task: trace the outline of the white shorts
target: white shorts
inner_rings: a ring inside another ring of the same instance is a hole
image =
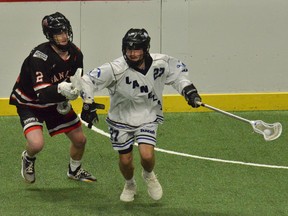
[[[135,129],[131,131],[120,130],[119,128],[114,127],[110,125],[109,127],[110,135],[110,139],[114,150],[121,151],[128,149],[136,142],[139,144],[149,144],[155,146],[156,146],[156,139],[158,124],[153,123],[149,123]]]

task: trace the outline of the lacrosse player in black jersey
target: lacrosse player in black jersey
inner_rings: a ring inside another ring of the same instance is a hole
[[[26,140],[27,140],[26,149],[22,154],[22,166],[21,173],[24,179],[29,183],[35,183],[35,156],[44,148],[43,125],[44,121],[51,137],[64,132],[71,142],[70,151],[70,161],[67,174],[69,178],[76,180],[89,182],[96,181],[95,177],[81,167],[81,160],[85,150],[86,138],[83,133],[80,120],[73,110],[69,101],[77,98],[79,94],[78,90],[72,87],[70,80],[77,70],[77,68],[83,68],[83,55],[79,48],[72,43],[73,37],[72,28],[69,21],[63,14],[58,12],[45,16],[42,20],[42,25],[43,33],[49,41],[41,44],[34,48],[29,55],[24,61],[22,65],[21,71],[13,88],[10,98],[10,104],[15,105],[21,122]]]

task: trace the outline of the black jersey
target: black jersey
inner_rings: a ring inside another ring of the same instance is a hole
[[[79,68],[83,68],[83,55],[79,48],[72,43],[69,50],[70,57],[68,60],[64,60],[54,51],[49,42],[41,44],[33,49],[29,55],[24,61],[21,68],[21,71],[13,88],[13,90],[10,96],[10,104],[18,106],[28,106],[32,108],[44,108],[49,107],[55,105],[57,101],[54,103],[49,103],[41,102],[37,96],[39,92],[45,88],[55,85],[63,81],[69,81],[69,77],[74,75],[78,67]]]

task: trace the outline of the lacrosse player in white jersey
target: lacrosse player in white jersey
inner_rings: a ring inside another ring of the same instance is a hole
[[[111,62],[102,65],[83,75],[81,80],[83,104],[81,118],[89,124],[89,128],[94,123],[98,121],[96,110],[98,105],[94,101],[94,92],[107,88],[110,95],[110,109],[106,120],[109,126],[111,143],[114,149],[119,152],[119,168],[125,180],[124,188],[120,196],[120,201],[129,202],[133,201],[136,193],[136,182],[134,178],[134,168],[132,151],[134,142],[138,143],[139,152],[141,157],[142,173],[143,178],[147,184],[148,193],[153,200],[157,200],[161,199],[163,193],[162,188],[154,172],[155,161],[154,148],[156,144],[157,125],[163,122],[162,97],[164,85],[172,85],[179,93],[183,95],[190,105],[195,108],[200,107],[196,102],[201,100],[196,88],[188,78],[188,70],[182,62],[170,56],[161,54],[149,54],[150,42],[150,37],[145,29],[132,29],[127,32],[122,40],[122,48],[123,56]]]

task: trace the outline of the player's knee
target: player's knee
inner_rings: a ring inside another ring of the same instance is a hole
[[[43,148],[44,146],[44,142],[42,141],[37,141],[39,142],[35,141],[31,142],[31,141],[27,143],[29,149],[35,153],[36,153],[40,152]]]
[[[133,162],[133,158],[131,154],[128,154],[124,155],[120,155],[119,160],[119,162],[121,166],[125,166],[127,167],[131,166],[132,162]]]
[[[147,163],[154,160],[154,154],[152,153],[145,153],[141,155],[141,159],[142,161]]]
[[[154,146],[150,145],[145,145],[141,144],[139,147],[140,151],[140,153],[142,161],[146,162],[150,162],[150,161],[154,160]]]
[[[82,136],[77,137],[77,139],[73,140],[73,145],[77,148],[84,148],[86,144],[87,140],[85,136],[84,135]]]

